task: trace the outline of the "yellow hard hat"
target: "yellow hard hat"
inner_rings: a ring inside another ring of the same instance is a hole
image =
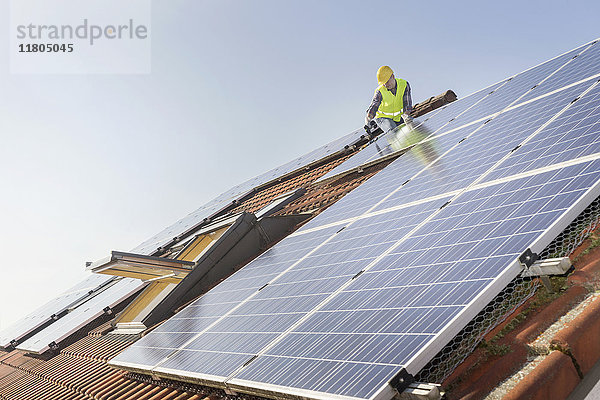
[[[378,69],[377,74],[377,79],[379,84],[382,85],[386,83],[392,75],[393,73],[392,69],[389,66],[385,65],[387,66],[382,66]]]

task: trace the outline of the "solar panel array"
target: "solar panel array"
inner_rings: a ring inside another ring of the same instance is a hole
[[[143,282],[138,279],[126,278],[117,278],[103,289],[83,300],[72,310],[66,315],[17,346],[17,349],[41,354],[50,348],[51,343],[58,343],[72,334],[104,313],[107,307],[110,309],[136,292],[143,286]]]
[[[537,254],[600,194],[600,100],[598,44],[594,42],[533,68],[495,86],[492,94],[484,91],[456,108],[455,118],[429,128],[436,135],[414,147],[300,229],[261,255],[111,361],[113,365],[166,377],[193,379],[200,383],[247,392],[321,399],[357,399],[392,398],[391,382],[400,374],[415,374],[475,316],[524,268],[518,259],[528,248]]]
[[[178,236],[199,224],[205,219],[216,215],[229,206],[234,201],[249,193],[252,189],[318,161],[328,156],[344,150],[345,146],[351,146],[358,142],[365,133],[363,129],[359,129],[314,150],[285,164],[260,175],[232,188],[157,234],[134,248],[131,252],[141,254],[151,255],[159,248]]]
[[[587,77],[581,70],[593,71],[597,66],[599,46],[587,44],[542,64],[447,105],[421,123],[417,122],[413,129],[399,127],[378,138],[372,144],[353,156],[346,162],[338,166],[319,180],[323,181],[374,162],[379,159],[402,150],[418,142],[460,126],[471,124],[487,119],[511,104],[527,101],[556,89],[561,88]],[[572,63],[573,57],[581,57],[576,63]],[[535,89],[528,92],[535,85]]]
[[[415,119],[413,129],[408,129],[403,126],[398,127],[387,132],[377,137],[366,147],[359,152],[353,155],[350,159],[334,168],[317,181],[324,181],[348,171],[355,170],[361,166],[367,165],[389,155],[393,154],[427,138],[432,136],[449,123],[451,119],[463,113],[476,105],[484,98],[499,87],[506,83],[505,80],[463,98],[457,100],[427,115],[422,123]]]
[[[115,278],[112,276],[93,274],[84,280],[20,320],[0,331],[0,347],[6,347],[10,346],[12,341],[18,341],[26,335],[31,333],[35,330],[43,325],[53,321],[53,316],[58,316],[63,314],[69,307],[85,298],[89,296],[90,292],[94,292],[105,286]]]

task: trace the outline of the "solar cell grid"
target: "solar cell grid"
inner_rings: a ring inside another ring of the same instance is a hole
[[[362,274],[329,303],[313,314],[302,324],[239,373],[234,379],[259,381],[277,385],[286,385],[277,371],[289,362],[286,357],[294,360],[306,358],[307,364],[338,360],[337,367],[316,376],[311,375],[304,388],[316,388],[342,370],[353,371],[346,382],[351,382],[366,372],[355,363],[367,360],[371,363],[410,368],[409,372],[416,373],[423,365],[411,366],[410,361],[481,293],[537,237],[584,192],[599,179],[600,160],[479,189],[457,199],[420,228],[413,236],[379,262],[376,267]],[[338,386],[325,386],[327,391],[354,397],[358,393],[342,384]],[[376,390],[394,375],[390,374],[371,388]],[[555,202],[561,195],[568,196],[570,202]],[[495,210],[505,206],[509,211],[498,215]],[[486,219],[486,229],[480,229],[481,219]],[[371,392],[364,399],[376,394]]]
[[[596,83],[592,90],[575,103],[571,107],[531,140],[524,144],[484,179],[487,181],[521,173],[544,167],[564,161],[592,155],[600,151],[600,137],[598,133],[600,129],[600,87]]]
[[[415,177],[400,190],[381,203],[376,209],[384,209],[398,203],[401,197],[403,201],[413,201],[465,188],[479,177],[529,136],[539,129],[552,117],[567,106],[579,95],[589,87],[589,83],[584,83],[524,105],[506,112],[475,130],[461,143],[457,144],[462,130],[456,131],[439,140],[454,141],[456,145],[452,150],[443,154],[439,161],[426,169],[419,175]],[[411,151],[420,151],[421,144]]]
[[[343,197],[321,214],[303,226],[300,231],[307,230],[357,217],[367,212],[388,196],[394,189],[398,189],[402,184],[418,173],[443,153],[445,148],[450,148],[456,144],[460,133],[454,136],[435,138],[418,148],[412,149],[394,161],[376,175],[377,179],[370,179],[352,191],[350,196]]]
[[[72,287],[61,295],[55,298],[20,320],[0,331],[0,346],[5,347],[9,346],[11,341],[19,339],[24,335],[30,332],[50,320],[52,316],[59,314],[72,304],[84,298],[89,295],[89,291],[95,290],[111,281],[114,277],[105,275],[93,274],[87,278]]]
[[[132,294],[144,284],[138,279],[125,278],[112,283],[106,288],[94,295],[88,300],[75,308],[63,317],[22,343],[17,346],[18,349],[41,353],[48,349],[50,342],[58,342],[79,329],[102,313],[105,307],[114,305],[128,296]]]
[[[340,173],[351,170],[372,161],[382,158],[414,143],[414,141],[419,141],[434,134],[444,127],[451,120],[475,105],[491,92],[506,82],[500,82],[482,90],[451,103],[438,110],[431,115],[427,114],[421,123],[415,120],[415,127],[417,134],[413,134],[408,137],[399,129],[395,129],[380,136],[365,148],[363,149],[319,179],[319,181],[323,181],[340,174]]]
[[[403,369],[414,375],[523,269],[517,259],[528,247],[538,253],[600,193],[600,160],[593,135],[599,133],[596,118],[598,99],[593,88],[570,107],[570,101],[592,85],[591,81],[508,110],[476,131],[477,126],[464,127],[440,136],[439,149],[445,179],[440,180],[429,162],[417,163],[419,154],[408,152],[296,232],[273,248],[234,275],[157,330],[161,340],[144,338],[119,356],[116,365],[136,367],[167,377],[189,376],[211,384],[247,391],[261,390],[311,398],[373,398],[385,392],[382,398],[392,397],[388,384]],[[541,147],[526,147],[542,137],[557,138],[556,143],[568,143],[569,135],[583,135],[576,152],[565,151],[540,169],[525,168],[492,177],[496,167],[502,170],[503,159],[519,155],[520,147],[532,153]],[[516,98],[524,94],[530,81],[540,82],[563,65],[567,54],[513,78],[497,98],[484,97],[489,111],[510,104],[509,93]],[[194,337],[178,328],[193,329],[196,323],[202,327]],[[245,291],[242,296],[228,302],[227,294]],[[475,133],[462,143],[458,138],[466,133]]]
[[[394,236],[401,232],[407,232],[428,216],[432,209],[439,207],[439,203],[427,203],[397,211],[385,219],[375,217],[369,221],[359,221],[336,234],[333,239],[321,246],[313,253],[296,264],[278,279],[257,293],[252,299],[245,302],[192,342],[185,346],[176,354],[170,356],[168,361],[158,366],[157,370],[178,370],[180,361],[195,352],[217,352],[224,351],[224,345],[231,352],[251,356],[296,323],[310,311],[351,279],[362,270],[395,241]],[[217,371],[225,371],[223,378],[236,371],[242,365],[238,363],[231,364],[228,369],[220,361],[214,365],[203,363],[196,366],[194,372],[210,375],[217,375]],[[349,249],[349,240],[353,241],[353,249]],[[373,231],[378,232],[377,237],[373,238]],[[392,220],[394,228],[389,227]],[[239,358],[231,358],[237,362]]]
[[[573,56],[583,51],[587,46],[582,46],[530,69],[514,76],[510,80],[480,102],[478,106],[469,110],[448,124],[444,129],[450,129],[481,119],[487,118],[513,104],[520,102],[523,96],[535,86],[539,84],[551,74],[570,61]],[[535,97],[542,94],[537,87],[531,91],[531,95]]]
[[[85,292],[96,289],[106,284],[115,278],[113,276],[98,274],[91,274],[83,280],[66,291],[65,291],[64,295],[69,294],[77,292]]]
[[[423,118],[424,120],[422,123],[426,126],[428,131],[437,132],[442,129],[451,121],[467,111],[472,109],[480,103],[483,99],[487,98],[490,94],[506,84],[508,82],[504,80],[488,87],[456,101],[446,105],[433,115],[429,116],[427,113]]]
[[[334,361],[319,359],[306,359],[269,356],[263,356],[254,361],[256,369],[245,370],[238,379],[232,380],[229,385],[242,387],[254,384],[265,376],[260,372],[265,369],[271,371],[270,384],[260,384],[261,388],[284,392],[290,388],[297,388],[296,393],[312,398],[319,398],[319,393],[328,393],[328,398],[333,399],[338,398],[349,399],[342,394],[346,391],[354,393],[356,398],[366,399],[371,397],[371,388],[386,379],[397,370],[396,366],[367,363],[354,363]],[[414,338],[412,343],[402,343],[408,346],[419,338]],[[358,345],[365,346],[369,344],[362,343]],[[326,376],[326,378],[316,378]]]
[[[591,44],[583,46],[581,51],[575,59],[573,59],[553,75],[543,82],[531,92],[526,95],[522,100],[527,100],[546,93],[590,77],[595,75],[600,74],[600,46],[598,41]]]

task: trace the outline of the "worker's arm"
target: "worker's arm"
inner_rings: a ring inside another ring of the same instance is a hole
[[[412,111],[412,104],[411,89],[409,84],[407,81],[407,84],[403,97],[404,113],[410,115]]]
[[[382,96],[380,91],[376,89],[374,96],[370,105],[367,111],[365,119],[365,123],[367,124],[374,118],[382,100]]]

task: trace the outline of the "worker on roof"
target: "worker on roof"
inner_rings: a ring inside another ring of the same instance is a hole
[[[412,109],[411,89],[409,84],[406,80],[395,78],[393,71],[389,66],[381,66],[377,72],[377,78],[379,85],[376,90],[370,106],[369,106],[365,120],[367,125],[373,118],[381,128],[385,131],[392,129],[404,123],[413,120],[410,116]]]

